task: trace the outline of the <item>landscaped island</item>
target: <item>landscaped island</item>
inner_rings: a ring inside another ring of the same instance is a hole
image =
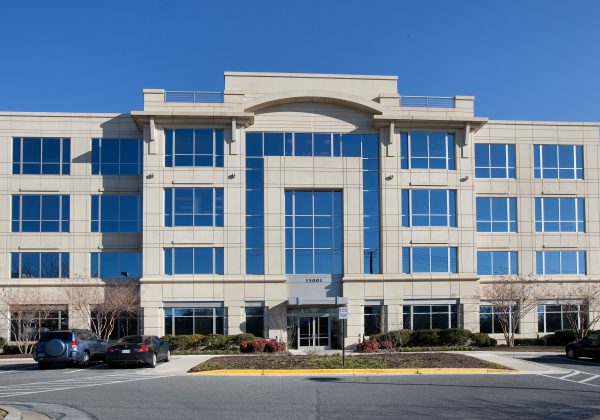
[[[342,357],[338,355],[326,356],[317,356],[309,355],[305,356],[284,354],[268,354],[237,356],[227,356],[215,357],[192,368],[189,372],[200,372],[218,370],[275,370],[314,369],[389,369],[448,368],[471,368],[494,369],[508,369],[504,366],[461,354],[447,353],[382,353],[369,355],[353,355],[346,358],[345,366],[342,365]]]

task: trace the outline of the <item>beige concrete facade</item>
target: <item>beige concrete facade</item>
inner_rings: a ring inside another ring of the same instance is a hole
[[[454,302],[459,308],[459,326],[479,332],[479,284],[492,278],[477,276],[477,250],[518,250],[519,274],[535,273],[536,250],[574,249],[587,251],[587,275],[546,279],[550,282],[600,281],[600,269],[593,262],[600,258],[600,216],[597,210],[600,196],[600,144],[598,123],[491,121],[474,115],[474,97],[454,96],[452,107],[401,107],[396,76],[372,76],[260,73],[226,73],[222,103],[168,102],[168,93],[159,89],[144,90],[144,109],[126,114],[0,113],[0,280],[4,288],[36,287],[56,294],[56,301],[69,305],[61,291],[64,279],[11,279],[11,252],[70,252],[70,284],[75,285],[90,276],[90,253],[108,251],[143,252],[142,303],[143,329],[146,334],[164,335],[164,308],[208,303],[225,309],[225,334],[236,334],[244,329],[247,302],[264,304],[266,335],[272,338],[286,336],[286,313],[290,299],[285,257],[285,190],[334,190],[343,192],[343,271],[340,296],[348,302],[347,345],[355,344],[364,333],[364,305],[369,302],[381,302],[387,315],[384,328],[397,329],[402,325],[402,307],[408,302]],[[246,134],[253,132],[352,133],[375,134],[379,137],[380,226],[381,274],[366,274],[363,265],[363,187],[361,159],[345,157],[273,156],[264,157],[264,275],[246,275]],[[224,227],[165,227],[165,188],[192,187],[224,188]],[[70,233],[20,233],[11,231],[11,195],[42,194],[67,194],[71,196]],[[165,129],[208,128],[224,130],[224,167],[165,167]],[[71,139],[71,175],[12,175],[12,139],[16,137],[62,137]],[[417,188],[457,190],[457,227],[402,227],[401,190]],[[415,131],[441,131],[455,134],[455,170],[409,170],[400,168],[400,134]],[[91,194],[143,194],[143,233],[90,233]],[[91,138],[143,138],[143,176],[91,176]],[[585,197],[585,233],[535,233],[534,197]],[[584,180],[533,179],[533,144],[584,145]],[[164,247],[219,247],[224,249],[224,275],[165,275]],[[476,233],[475,204],[477,196],[517,197],[518,229],[516,233]],[[403,274],[402,247],[427,246],[458,247],[458,273],[447,274]],[[474,145],[478,143],[516,144],[517,179],[475,179]],[[521,328],[522,336],[538,337],[537,314],[529,314]]]

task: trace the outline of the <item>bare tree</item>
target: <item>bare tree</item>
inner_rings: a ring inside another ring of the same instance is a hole
[[[92,331],[104,339],[108,339],[112,333],[119,317],[132,313],[139,314],[140,302],[140,287],[138,281],[128,280],[118,280],[102,281],[93,279],[81,278],[79,284],[66,288],[66,292],[72,308],[76,310],[89,321]]]
[[[37,288],[0,288],[0,317],[9,326],[9,340],[14,342],[22,354],[30,354],[36,342],[39,338],[41,323],[47,318],[53,310],[52,302]]]
[[[508,276],[506,277],[501,277],[481,286],[482,290],[481,300],[486,302],[494,308],[494,312],[502,331],[508,347],[514,347],[515,335],[525,315],[535,309],[540,300],[538,296],[539,291],[535,276]]]
[[[585,338],[600,320],[600,283],[595,283],[587,282],[585,283],[560,283],[554,290],[551,298],[559,304],[569,305],[567,310],[563,312],[569,324],[569,329],[573,330],[577,338]]]

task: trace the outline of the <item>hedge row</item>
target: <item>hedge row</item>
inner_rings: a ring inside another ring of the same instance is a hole
[[[380,334],[372,335],[370,339],[358,344],[356,350],[359,352],[372,352],[381,349],[391,349],[405,347],[453,347],[458,346],[493,347],[497,345],[496,340],[483,333],[472,333],[468,330],[464,329],[439,329],[421,330],[413,331],[408,329],[404,329]]]
[[[240,352],[245,353],[264,353],[285,352],[287,348],[286,343],[268,339],[258,338],[251,340],[245,340],[241,342],[240,347]]]
[[[241,343],[245,341],[250,341],[256,338],[253,334],[247,333],[228,336],[217,334],[210,334],[205,336],[200,334],[186,335],[168,335],[161,337],[162,340],[168,342],[171,350],[175,351],[204,350],[234,350],[238,349]]]

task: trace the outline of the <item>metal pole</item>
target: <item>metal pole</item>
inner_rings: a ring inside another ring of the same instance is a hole
[[[345,368],[345,345],[346,325],[346,320],[342,320],[342,363]]]

